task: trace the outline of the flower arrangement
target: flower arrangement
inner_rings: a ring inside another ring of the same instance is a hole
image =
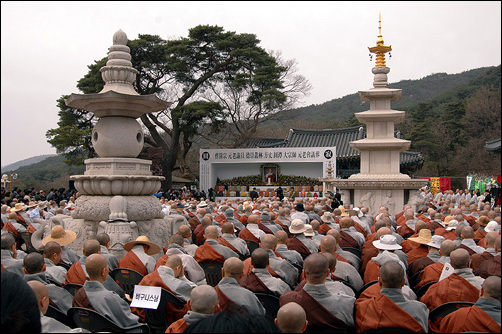
[[[284,186],[318,186],[322,185],[322,182],[315,178],[311,178],[303,176],[285,175],[279,174],[276,182],[273,182],[272,185],[275,186],[281,185]],[[258,175],[243,176],[237,177],[231,179],[227,179],[221,180],[218,177],[216,187],[223,186],[248,186],[252,185],[261,186],[267,185],[262,179],[262,175],[258,174]]]

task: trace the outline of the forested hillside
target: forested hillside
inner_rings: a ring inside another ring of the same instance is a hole
[[[501,169],[500,156],[483,150],[484,142],[500,138],[501,126],[501,109],[500,96],[501,66],[475,69],[456,74],[435,73],[419,80],[406,80],[389,85],[389,88],[402,89],[402,100],[392,103],[392,109],[406,111],[406,120],[395,126],[404,138],[412,141],[411,151],[421,152],[425,157],[425,165],[418,175],[423,176],[442,176],[463,177],[470,173],[491,176],[498,174]],[[361,104],[359,94],[355,93],[322,104],[284,111],[278,114],[275,121],[264,122],[257,132],[256,137],[269,137],[284,138],[290,128],[317,129],[346,127],[361,124],[354,118],[354,113],[369,110],[368,103]],[[52,157],[36,164],[17,169],[18,179],[14,185],[47,189],[51,187],[67,187],[69,176],[84,173],[85,166],[70,167],[63,163],[64,157]],[[192,147],[188,161],[192,175],[198,177],[198,147],[219,148],[203,139],[199,139]],[[140,158],[156,160],[154,155],[148,153]]]

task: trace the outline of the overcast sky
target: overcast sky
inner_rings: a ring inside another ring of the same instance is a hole
[[[313,88],[303,105],[318,104],[372,87],[374,60],[370,63],[367,47],[375,45],[378,32],[378,13],[382,14],[382,34],[386,45],[392,45],[392,58],[386,62],[390,68],[389,83],[410,79],[419,79],[433,73],[444,72],[451,74],[486,66],[498,66],[501,62],[501,2],[470,1],[466,2],[439,1],[429,2],[289,2],[219,2],[215,1],[193,2],[164,1],[84,2],[29,2],[1,1],[1,166],[37,155],[56,153],[45,137],[46,131],[57,127],[58,118],[56,100],[65,94],[78,93],[76,82],[88,72],[87,66],[106,56],[114,33],[121,28],[131,40],[141,34],[158,35],[165,39],[186,37],[190,28],[203,24],[218,25],[229,31],[255,34],[265,50],[281,50],[284,59],[296,59],[300,73],[308,79]]]

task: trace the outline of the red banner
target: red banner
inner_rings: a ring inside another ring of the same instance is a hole
[[[446,190],[451,190],[451,177],[440,177],[440,186],[441,192],[444,192]]]

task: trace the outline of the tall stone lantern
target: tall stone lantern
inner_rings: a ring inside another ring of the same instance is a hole
[[[79,195],[76,201],[76,206],[71,219],[64,218],[60,221],[50,222],[43,235],[49,234],[51,225],[64,223],[66,229],[71,229],[77,231],[77,240],[68,246],[78,252],[82,250],[83,242],[93,234],[104,231],[110,235],[111,241],[110,252],[120,258],[126,253],[121,246],[140,235],[145,235],[153,242],[163,246],[167,244],[170,236],[176,232],[180,224],[189,224],[182,216],[165,216],[159,201],[153,194],[159,190],[164,177],[152,175],[150,168],[152,161],[137,158],[144,145],[144,134],[141,126],[136,119],[145,114],[167,109],[172,104],[152,95],[139,95],[132,85],[136,78],[138,71],[132,67],[130,50],[127,46],[127,35],[120,30],[113,35],[113,45],[109,48],[107,64],[99,70],[106,85],[98,94],[73,94],[65,101],[67,106],[92,112],[99,118],[92,132],[92,144],[99,157],[85,160],[86,170],[84,174],[71,176]]]
[[[350,142],[351,147],[361,152],[360,165],[360,173],[351,175],[347,180],[334,179],[330,182],[345,193],[345,199],[353,198],[353,204],[357,206],[362,205],[369,206],[371,215],[377,213],[380,206],[387,206],[391,215],[400,211],[405,203],[411,201],[418,195],[418,189],[427,184],[427,180],[413,179],[408,175],[400,173],[400,152],[409,149],[412,142],[394,137],[395,124],[404,120],[405,112],[391,109],[391,102],[400,100],[402,89],[388,89],[387,75],[390,71],[385,62],[385,54],[391,51],[391,46],[385,46],[381,31],[381,20],[379,20],[379,33],[375,47],[369,47],[370,52],[376,55],[376,66],[371,70],[374,75],[373,89],[358,92],[363,102],[369,102],[370,110],[354,114],[361,123],[366,124],[366,138]]]

